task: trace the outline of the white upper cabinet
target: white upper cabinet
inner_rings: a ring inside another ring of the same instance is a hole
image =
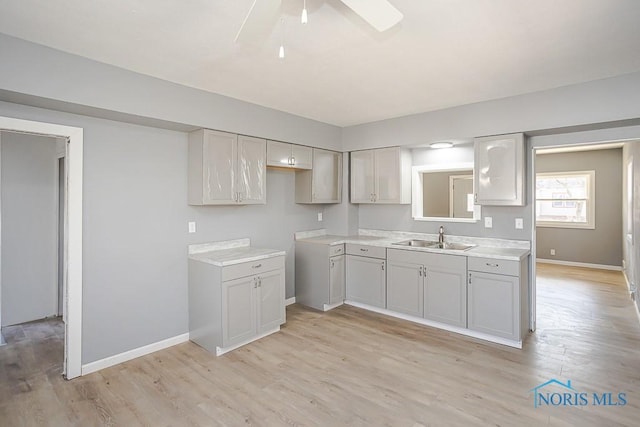
[[[525,202],[524,191],[524,172],[525,166],[524,137],[523,133],[478,138],[474,139],[474,183],[476,191],[475,196],[476,204],[492,206],[524,206]]]
[[[411,204],[411,157],[408,150],[396,147],[379,149],[351,152],[351,203]]]
[[[302,169],[312,169],[312,149],[313,148],[294,144],[290,144],[276,141],[267,141],[267,166],[283,168]]]
[[[202,129],[189,133],[189,151],[188,202],[192,205],[260,204],[266,204],[266,140],[210,130]]]
[[[342,153],[321,149],[313,148],[312,170],[296,171],[296,180],[295,203],[317,204],[340,203],[341,199],[342,175]]]

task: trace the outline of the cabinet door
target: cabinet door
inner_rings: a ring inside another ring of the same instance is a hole
[[[246,204],[266,204],[266,141],[262,139],[243,136],[238,136],[238,151],[237,176],[236,180],[237,184],[237,190],[239,194],[239,203]]]
[[[476,191],[476,203],[483,205],[503,205],[524,206],[524,139],[523,134],[513,134],[491,137],[475,138],[474,143],[474,183]]]
[[[389,261],[387,265],[387,309],[394,311],[419,317],[423,317],[423,274],[424,270],[422,265],[395,261]]]
[[[256,296],[257,280],[254,276],[227,281],[222,283],[222,325],[223,347],[227,347],[244,342],[252,337],[256,334]]]
[[[356,151],[350,153],[350,160],[351,190],[350,199],[351,203],[372,203],[374,199],[375,188],[374,187],[374,150],[366,150],[364,151]]]
[[[458,268],[432,267],[426,267],[424,293],[424,318],[452,325],[467,328],[467,287],[466,264]]]
[[[325,150],[317,149],[313,149],[312,189],[313,190],[312,197],[314,203],[333,203],[340,202],[341,190],[341,153]]]
[[[477,272],[469,272],[468,299],[468,329],[514,340],[519,340],[519,281],[517,277]]]
[[[348,255],[346,267],[346,299],[357,302],[383,308],[386,308],[386,286],[385,261],[380,259]]]
[[[236,181],[234,173],[237,162],[237,135],[207,130],[204,131],[203,152],[203,204],[230,204],[236,202]]]
[[[401,203],[401,173],[400,150],[398,147],[388,148],[375,150],[375,178],[374,201],[377,203]]]
[[[293,144],[291,147],[291,151],[292,163],[295,168],[300,169],[305,169],[309,170],[312,169],[313,151],[311,147],[302,146]]]
[[[267,332],[276,328],[285,322],[285,293],[284,270],[280,269],[259,275],[257,279],[258,281],[257,293],[258,307],[257,311],[258,323],[257,329],[259,334]]]
[[[330,288],[329,303],[334,304],[341,302],[345,299],[345,255],[340,256],[335,256],[330,258],[330,267],[329,284]]]
[[[291,144],[281,142],[273,141],[267,141],[267,166],[284,167],[291,167],[291,157],[292,155]]]

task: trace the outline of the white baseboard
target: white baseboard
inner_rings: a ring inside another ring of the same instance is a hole
[[[444,330],[479,339],[515,348],[522,349],[523,344],[523,340],[517,341],[508,339],[470,330],[465,328],[450,325],[422,318],[404,314],[381,308],[348,300],[344,300],[345,304],[393,317],[417,323],[425,326],[429,326]]]
[[[82,365],[82,371],[81,375],[85,375],[113,366],[142,356],[185,342],[189,340],[189,333],[183,334],[141,347],[108,357],[97,361]]]
[[[280,326],[277,327],[264,333],[246,340],[241,343],[231,346],[223,348],[216,346],[216,356],[220,356],[226,353],[241,347],[245,345],[263,338],[267,336],[280,331]]]
[[[294,304],[296,301],[295,295],[294,297],[289,298],[285,300],[285,306],[288,306]]]
[[[586,263],[557,260],[538,258],[537,257],[536,262],[542,263],[562,265],[580,267],[596,269],[600,269],[616,271],[622,271],[622,266],[617,266],[598,264]]]

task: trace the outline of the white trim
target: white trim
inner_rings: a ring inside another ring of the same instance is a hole
[[[277,327],[264,333],[257,336],[252,337],[238,344],[232,346],[221,348],[223,347],[216,346],[216,356],[220,356],[226,353],[241,347],[245,345],[263,338],[276,332],[280,331],[280,326]]]
[[[295,296],[287,299],[285,299],[285,306],[289,306],[290,305],[295,304],[296,300]]]
[[[339,302],[331,304],[323,304],[323,311],[325,311],[325,312],[333,309],[344,304],[343,300]]]
[[[82,375],[82,231],[83,151],[83,129],[80,128],[5,117],[0,117],[0,130],[68,138],[66,157],[65,173],[67,178],[65,237],[65,247],[67,300],[65,304],[66,316],[63,374],[68,380]]]
[[[568,261],[558,260],[549,259],[537,258],[537,262],[541,263],[561,265],[587,268],[608,270],[617,271],[623,271],[622,267],[618,266],[598,264]]]
[[[86,375],[139,357],[143,356],[189,341],[189,333],[185,333],[177,336],[160,341],[141,347],[134,349],[86,364],[82,366],[82,375]]]
[[[474,211],[473,218],[430,217],[423,217],[423,172],[440,172],[451,171],[451,172],[471,170],[473,174],[474,162],[466,162],[464,163],[455,163],[443,165],[424,165],[412,167],[412,219],[418,221],[456,222],[463,223],[477,223],[481,218],[481,209],[480,205],[474,205]]]
[[[522,341],[511,340],[467,329],[429,320],[422,318],[404,314],[377,307],[348,300],[344,300],[345,304],[392,317],[397,318],[432,327],[487,341],[515,348],[522,349]]]

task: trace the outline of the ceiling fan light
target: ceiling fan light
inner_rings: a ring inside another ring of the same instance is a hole
[[[445,141],[441,141],[443,142],[435,142],[430,144],[430,148],[436,149],[449,148],[453,147],[453,143]]]
[[[279,58],[282,59],[286,56],[285,55],[284,45],[281,45],[279,49]]]

